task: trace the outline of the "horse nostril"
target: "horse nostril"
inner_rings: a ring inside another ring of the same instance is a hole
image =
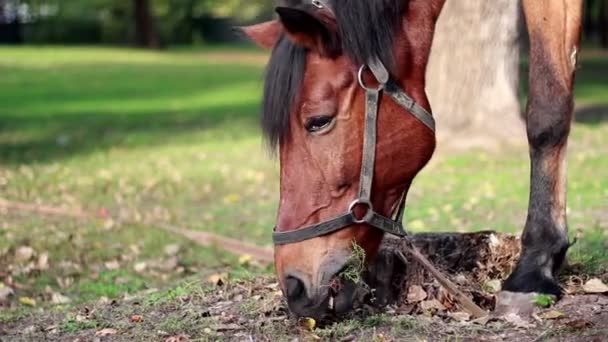
[[[296,300],[302,297],[305,293],[305,286],[302,280],[292,276],[287,276],[285,284],[286,288],[286,294],[289,300]]]

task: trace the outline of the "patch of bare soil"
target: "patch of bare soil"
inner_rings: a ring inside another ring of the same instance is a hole
[[[471,320],[463,314],[429,310],[408,314],[409,308],[403,305],[393,306],[380,310],[369,307],[361,309],[337,323],[325,322],[312,322],[290,318],[277,286],[269,276],[247,281],[219,282],[217,286],[205,287],[198,285],[183,286],[161,293],[146,294],[125,300],[101,302],[65,310],[56,309],[32,312],[20,318],[0,323],[0,341],[182,341],[205,340],[251,341],[290,340],[375,341],[418,340],[437,341],[458,339],[492,341],[514,340],[521,341],[606,341],[608,337],[608,296],[599,294],[567,296],[551,308],[535,308],[531,321],[509,317],[477,321]]]
[[[519,244],[517,237],[491,232],[470,234],[421,234],[413,236],[412,243],[484,310],[496,312],[476,320],[432,277],[414,261],[407,260],[402,264],[392,257],[399,246],[398,240],[386,242],[379,256],[362,279],[363,295],[356,299],[355,310],[347,316],[329,317],[319,322],[309,318],[297,319],[290,316],[275,278],[268,276],[259,276],[246,280],[230,279],[224,274],[214,274],[202,282],[185,283],[161,292],[143,293],[134,297],[111,301],[106,300],[81,306],[62,306],[0,316],[0,341],[164,341],[169,342],[203,340],[251,341],[316,340],[341,341],[433,341],[456,340],[491,341],[608,341],[608,274],[591,276],[570,274],[562,279],[567,296],[557,303],[547,296],[523,295],[500,292],[501,281],[513,265]]]

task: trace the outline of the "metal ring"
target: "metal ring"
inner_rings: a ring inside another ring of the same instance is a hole
[[[371,88],[366,86],[363,80],[363,73],[368,66],[365,64],[361,66],[358,72],[358,81],[360,86],[367,91],[371,91],[382,90],[384,86],[381,84],[377,87],[379,88]]]
[[[373,216],[374,212],[372,203],[368,200],[358,199],[354,200],[349,206],[348,212],[350,212],[354,219],[354,223],[360,224],[363,223],[369,223],[369,222]],[[355,215],[353,211],[357,205],[363,205],[367,207],[367,210],[364,216],[360,219],[358,219]]]

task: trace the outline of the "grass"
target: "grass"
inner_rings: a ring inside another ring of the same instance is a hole
[[[115,222],[86,222],[35,216],[12,212],[0,213],[0,265],[14,264],[13,251],[20,246],[31,246],[35,252],[33,259],[18,265],[15,280],[28,286],[21,294],[44,298],[47,287],[70,296],[76,303],[102,296],[116,298],[132,293],[164,286],[191,274],[208,274],[237,263],[237,258],[214,248],[202,248],[145,222],[161,221],[213,232],[269,247],[278,199],[278,167],[262,146],[257,118],[265,54],[252,49],[155,52],[105,48],[0,48],[0,198],[97,212],[106,210],[119,219]],[[525,222],[529,183],[529,161],[525,146],[509,148],[501,152],[475,151],[438,155],[416,180],[409,197],[406,218],[411,231],[470,231],[488,229],[518,233]],[[582,236],[571,252],[571,256],[596,271],[607,267],[608,149],[604,139],[608,132],[608,58],[583,56],[576,93],[577,101],[601,114],[582,118],[573,127],[569,158],[569,220],[572,234]],[[40,272],[25,272],[26,265],[48,252],[50,267]],[[232,277],[251,277],[271,270],[238,266]],[[173,266],[162,268],[174,258],[163,251],[172,244],[180,247]],[[135,271],[136,265],[146,264],[146,271]]]

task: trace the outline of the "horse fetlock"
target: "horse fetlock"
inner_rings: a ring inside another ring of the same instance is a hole
[[[527,293],[533,292],[554,295],[558,297],[562,297],[562,290],[558,282],[558,276],[559,270],[564,262],[566,253],[569,246],[567,239],[565,244],[558,243],[558,244],[546,249],[535,249],[532,251],[524,245],[522,253],[513,273],[507,279],[504,284],[503,289],[507,291]]]

